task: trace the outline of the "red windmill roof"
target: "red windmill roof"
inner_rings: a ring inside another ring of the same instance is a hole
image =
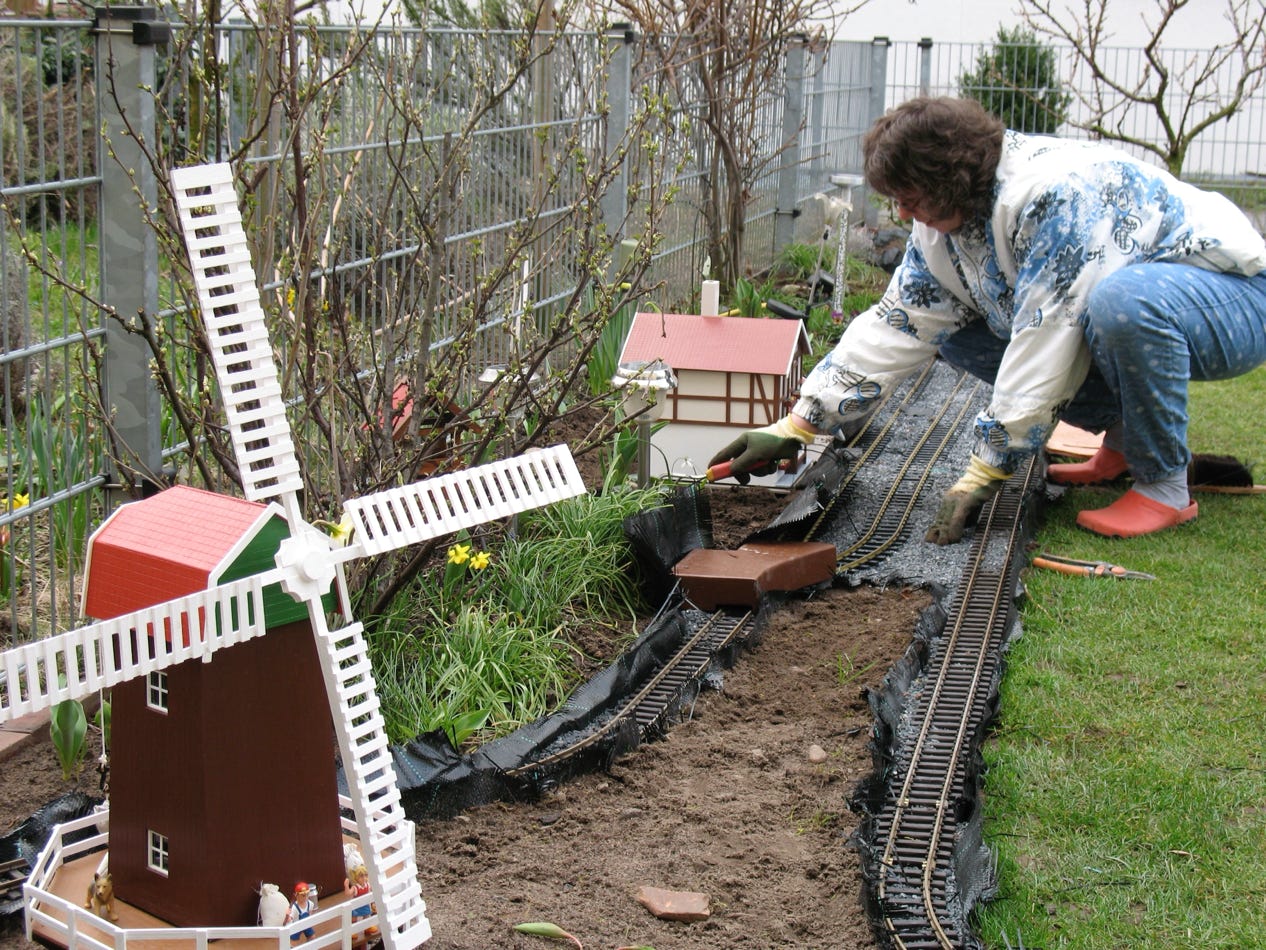
[[[800,353],[809,350],[809,338],[801,320],[734,317],[708,317],[686,314],[637,313],[635,317],[620,357],[621,362],[662,360],[675,370],[702,370],[779,375],[787,374]]]
[[[89,543],[83,612],[94,619],[103,620],[210,587],[221,570],[274,512],[269,506],[186,486],[175,486],[144,500],[122,506],[94,533]]]

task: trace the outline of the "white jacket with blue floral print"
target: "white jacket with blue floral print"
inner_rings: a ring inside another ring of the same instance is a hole
[[[1252,275],[1266,269],[1266,244],[1247,218],[1226,197],[1182,183],[1162,170],[1103,145],[1007,132],[997,173],[993,213],[945,236],[916,222],[904,256],[880,302],[852,320],[840,342],[805,379],[794,411],[819,429],[830,431],[868,411],[892,387],[923,364],[952,334],[974,320],[985,320],[992,333],[1007,342],[989,407],[977,417],[975,454],[991,465],[1012,472],[1022,457],[1042,447],[1062,408],[1082,384],[1091,362],[1084,336],[1087,294],[1107,274],[1134,263],[1172,261],[1218,271]]]

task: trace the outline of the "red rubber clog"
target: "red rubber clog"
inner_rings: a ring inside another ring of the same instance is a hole
[[[1121,452],[1101,446],[1093,457],[1084,462],[1076,463],[1062,463],[1049,465],[1047,471],[1047,479],[1055,484],[1076,485],[1086,485],[1111,481],[1126,473],[1128,469],[1125,458]]]
[[[1198,516],[1198,504],[1193,500],[1186,508],[1176,509],[1153,500],[1131,489],[1115,502],[1103,509],[1081,511],[1075,521],[1080,527],[1107,537],[1129,538],[1151,533],[1192,521]]]

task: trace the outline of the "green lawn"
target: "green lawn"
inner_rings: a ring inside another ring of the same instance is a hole
[[[1198,495],[1201,513],[1195,523],[1145,538],[1108,541],[1075,528],[1076,511],[1108,503],[1115,495],[1102,489],[1080,489],[1050,506],[1036,540],[1047,551],[1078,558],[1110,560],[1157,576],[1156,582],[1079,579],[1028,569],[1022,635],[1009,654],[997,734],[986,746],[986,838],[998,853],[999,896],[978,915],[977,931],[990,948],[1255,948],[1266,944],[1266,496]],[[1238,380],[1192,386],[1192,450],[1234,455],[1257,465],[1256,481],[1266,483],[1266,366]]]

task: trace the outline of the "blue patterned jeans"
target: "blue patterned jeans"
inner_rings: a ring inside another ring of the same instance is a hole
[[[1180,263],[1156,263],[1128,266],[1106,277],[1089,295],[1085,335],[1094,362],[1086,380],[1061,417],[1070,424],[1096,433],[1122,422],[1122,451],[1137,482],[1155,483],[1186,469],[1191,457],[1187,446],[1188,382],[1233,378],[1266,362],[1266,272],[1250,278],[1215,272]],[[993,382],[1007,342],[993,335],[981,319],[953,335],[939,350],[948,362],[988,382]]]

